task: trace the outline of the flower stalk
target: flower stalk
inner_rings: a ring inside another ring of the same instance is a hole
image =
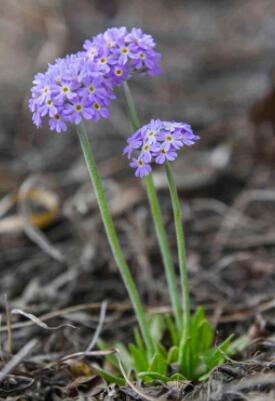
[[[177,286],[176,277],[171,253],[169,247],[167,235],[165,229],[162,218],[161,211],[156,191],[154,186],[152,174],[147,175],[149,176],[144,177],[145,184],[151,211],[153,218],[158,239],[165,268],[168,285],[176,323],[177,328],[180,332],[183,328],[183,324],[181,303]]]
[[[140,124],[135,105],[133,97],[129,86],[127,82],[125,80],[123,83],[123,88],[127,106],[128,110],[129,117],[132,128],[135,132],[140,126]]]
[[[167,281],[172,305],[177,327],[180,332],[183,328],[182,311],[180,298],[178,292],[176,276],[171,252],[169,246],[168,240],[163,221],[159,202],[151,173],[144,178],[147,194],[158,240],[165,269],[166,277]],[[123,82],[123,87],[127,105],[130,120],[133,130],[137,130],[139,127],[139,121],[133,98],[127,82]]]
[[[152,356],[154,353],[155,349],[154,343],[149,332],[148,324],[146,320],[145,314],[139,294],[121,248],[116,231],[115,230],[104,192],[103,186],[99,175],[97,169],[91,146],[90,145],[86,130],[84,123],[80,123],[76,128],[81,146],[84,156],[91,181],[97,197],[98,204],[108,239],[113,255],[127,290],[135,311],[136,315],[148,352]]]
[[[177,242],[178,256],[179,266],[180,272],[182,293],[183,299],[183,313],[184,329],[183,342],[185,342],[190,332],[190,301],[188,281],[187,267],[186,262],[186,250],[184,234],[182,220],[182,215],[180,202],[177,191],[176,185],[175,183],[171,166],[168,161],[165,164],[165,168],[169,189],[172,204],[175,226]]]

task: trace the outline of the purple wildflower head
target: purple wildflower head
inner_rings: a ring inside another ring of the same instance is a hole
[[[142,30],[138,28],[133,28],[130,32],[124,27],[118,28],[111,28],[89,40],[85,40],[83,47],[88,57],[92,63],[96,64],[99,69],[103,72],[106,78],[110,79],[113,84],[118,84],[130,78],[133,73],[137,71],[143,74],[154,75],[161,73],[159,64],[161,56],[155,49],[156,45],[151,35],[144,34]]]
[[[34,79],[31,91],[32,95],[29,101],[29,107],[33,114],[33,121],[36,126],[40,128],[43,119],[47,119],[51,130],[59,132],[66,131],[68,122],[74,124],[79,124],[82,119],[89,119],[97,121],[101,118],[108,118],[109,114],[108,107],[110,100],[114,98],[113,87],[110,81],[106,80],[102,71],[95,64],[91,63],[85,52],[78,52],[76,54],[57,59],[54,64],[48,66],[48,70],[44,73],[38,73]]]
[[[178,151],[184,146],[189,146],[194,144],[199,138],[199,136],[194,134],[189,124],[171,121],[151,120],[151,122],[138,130],[127,140],[127,145],[124,149],[124,152],[130,160],[130,166],[136,169],[135,174],[138,177],[143,177],[151,173],[152,170],[151,163],[163,164],[167,161],[172,161],[176,159],[178,155]]]

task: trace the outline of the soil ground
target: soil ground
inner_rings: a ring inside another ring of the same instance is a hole
[[[176,0],[93,0],[46,0],[2,0],[0,20],[1,43],[0,156],[0,318],[0,375],[5,374],[0,386],[0,399],[32,401],[81,399],[120,400],[140,400],[142,396],[129,387],[108,386],[95,375],[91,368],[93,357],[62,359],[86,349],[96,331],[103,300],[109,301],[101,335],[106,340],[129,341],[134,320],[125,290],[118,275],[106,240],[74,130],[58,136],[46,128],[38,131],[33,127],[27,104],[33,73],[44,70],[56,57],[78,50],[85,39],[111,26],[139,26],[153,35],[163,56],[163,73],[161,77],[132,79],[131,85],[142,122],[154,117],[188,121],[201,136],[200,144],[183,153],[174,166],[181,199],[186,233],[192,307],[204,305],[220,340],[233,331],[236,335],[249,334],[252,343],[247,350],[213,371],[208,381],[200,386],[180,382],[141,387],[142,392],[156,399],[216,401],[275,400],[275,269],[275,189],[274,185],[275,141],[275,78],[274,68],[275,2],[271,0],[194,0],[187,2]],[[133,177],[121,152],[130,130],[122,95],[118,92],[118,100],[113,104],[110,120],[88,126],[121,240],[144,301],[151,312],[164,312],[169,302],[158,248],[141,182]],[[165,178],[161,170],[156,170],[155,178],[176,262],[175,237]],[[39,226],[27,223],[31,214],[40,216]],[[30,202],[28,194],[30,190],[40,198],[39,202]]]

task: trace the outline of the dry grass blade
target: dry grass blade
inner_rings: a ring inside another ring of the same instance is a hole
[[[40,327],[46,330],[57,330],[61,328],[68,327],[76,329],[74,328],[77,328],[73,325],[68,323],[66,323],[56,326],[49,326],[34,315],[30,313],[24,312],[23,310],[19,309],[14,309],[10,312],[13,314],[18,314],[23,316],[30,320],[35,324]]]
[[[242,220],[242,215],[244,212],[252,202],[275,202],[275,190],[248,190],[242,192],[235,201],[233,206],[229,209],[224,218],[222,222],[219,230],[216,237],[217,242],[219,243],[221,247],[225,246],[234,229],[239,225]],[[272,235],[270,239],[272,242]],[[258,237],[261,238],[261,236]]]
[[[57,218],[59,211],[59,200],[55,193],[46,189],[38,188],[31,188],[24,196],[24,202],[32,202],[43,207],[45,210],[37,212],[31,211],[33,212],[28,213],[28,222],[33,226],[42,228],[50,225]],[[2,218],[17,202],[21,203],[20,197],[20,193],[12,192],[0,200],[0,234],[15,233],[23,231],[25,224],[20,214],[13,214],[7,217]]]
[[[9,209],[14,205],[15,201],[15,197],[14,193],[12,193],[5,196],[5,197],[1,199],[0,204],[0,217],[1,217],[6,214]]]
[[[38,318],[42,321],[46,321],[56,317],[67,315],[70,313],[72,313],[84,310],[97,310],[101,308],[102,303],[89,303],[87,304],[81,304],[54,311],[42,315]],[[132,308],[131,304],[126,303],[122,303],[116,302],[118,303],[110,303],[107,309],[121,312],[130,311]],[[171,313],[171,307],[167,306],[163,306],[159,307],[150,307],[145,310],[150,314],[154,314]],[[32,326],[34,323],[31,321],[27,322],[21,322],[15,323],[11,326],[12,330],[24,328]],[[0,332],[5,332],[9,330],[7,325],[0,328]]]
[[[106,315],[107,305],[107,301],[104,301],[101,306],[99,320],[96,330],[92,339],[88,347],[87,348],[86,352],[88,352],[92,350],[96,344],[98,340],[100,333],[101,333],[104,322]]]
[[[4,380],[7,375],[22,361],[37,344],[39,342],[35,339],[33,339],[30,341],[15,355],[12,358],[4,367],[0,373],[0,382]]]
[[[30,176],[21,186],[19,192],[19,209],[22,220],[24,227],[25,232],[31,240],[37,244],[42,250],[54,259],[63,264],[66,260],[65,256],[63,255],[61,251],[51,244],[44,234],[37,228],[31,218],[31,214],[28,210],[27,202],[29,195],[33,190],[38,181],[38,176]],[[53,212],[56,217],[56,210],[58,207],[58,203],[56,199],[56,204],[52,207],[54,208]]]
[[[39,320],[44,321],[50,320],[56,317],[60,317],[72,313],[85,310],[97,310],[101,308],[101,303],[96,302],[96,303],[81,304],[72,306],[62,309],[49,312],[44,314],[39,317]],[[108,309],[122,312],[131,310],[131,305],[124,303],[113,303],[108,305]],[[35,322],[29,321],[25,322],[19,322],[12,325],[12,330],[20,329],[32,326]],[[8,325],[1,327],[0,330],[2,332],[8,332]]]
[[[9,304],[8,299],[6,294],[5,296],[5,310],[6,314],[7,332],[7,349],[10,355],[11,354],[12,354],[13,345],[12,336],[12,328],[11,317],[11,313]]]
[[[123,366],[120,356],[119,350],[116,349],[117,356],[120,370],[123,377],[130,388],[143,399],[147,400],[148,401],[159,401],[159,398],[152,397],[148,395],[142,391],[128,378]]]
[[[255,389],[262,387],[270,388],[274,388],[274,374],[260,374],[258,375],[252,375],[248,377],[244,378],[236,384],[225,385],[221,389],[223,396],[228,394],[237,395],[241,397],[245,400],[252,400],[251,396],[254,394],[256,397]],[[221,392],[217,391],[215,399],[220,399]],[[262,400],[267,400],[270,398],[262,398]],[[246,395],[248,392],[249,396]]]
[[[74,353],[66,356],[59,360],[58,362],[64,362],[71,359],[82,357],[87,357],[101,356],[105,356],[116,353],[116,350],[114,349],[110,349],[108,350],[100,350],[88,352],[86,351]]]

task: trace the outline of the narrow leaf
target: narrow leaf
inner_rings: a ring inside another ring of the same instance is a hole
[[[155,354],[153,357],[149,366],[149,371],[156,372],[160,374],[165,375],[167,371],[167,362],[165,358],[159,353],[155,353]]]

